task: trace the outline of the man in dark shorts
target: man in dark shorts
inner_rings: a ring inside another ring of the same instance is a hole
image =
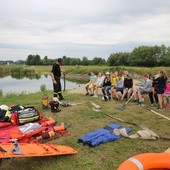
[[[62,63],[62,59],[60,58],[58,58],[54,64],[53,64],[51,73],[52,73],[51,75],[53,83],[53,88],[54,92],[53,95],[54,97],[58,97],[59,95],[59,100],[64,100],[64,99],[62,95],[62,91],[60,79],[61,77],[61,72],[65,73],[63,72],[65,71],[61,70],[60,66]]]

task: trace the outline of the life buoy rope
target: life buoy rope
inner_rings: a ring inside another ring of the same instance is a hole
[[[147,170],[152,169],[165,168],[170,169],[170,153],[144,153],[142,154],[136,155],[130,158],[125,161],[119,166],[117,170]]]
[[[144,170],[144,168],[142,164],[138,159],[132,157],[128,159],[128,160],[132,162],[137,166],[139,170]]]

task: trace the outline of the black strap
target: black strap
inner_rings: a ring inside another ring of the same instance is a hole
[[[2,152],[6,152],[8,151],[4,150],[0,145],[0,151]]]

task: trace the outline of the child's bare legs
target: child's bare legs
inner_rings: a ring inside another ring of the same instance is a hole
[[[92,89],[93,88],[89,88],[89,91],[91,95],[93,94]]]
[[[89,88],[88,84],[85,88],[87,93],[89,93],[88,88],[89,90]]]
[[[110,91],[111,96],[111,100],[113,100],[113,94],[115,89],[112,87]]]
[[[121,100],[123,100],[125,96],[128,92],[128,89],[127,88],[123,90],[123,94],[121,98]]]
[[[163,107],[163,95],[162,94],[158,94],[159,107],[162,109]]]
[[[128,91],[127,95],[127,99],[129,99],[131,94],[134,95],[132,94],[133,90],[131,87]]]
[[[140,91],[137,92],[137,93],[139,101],[140,102],[142,102],[142,95]]]
[[[119,99],[118,93],[115,88],[113,92],[114,93],[117,99]]]
[[[138,92],[139,91],[135,90],[133,96],[134,97],[134,101],[137,101],[138,99]]]

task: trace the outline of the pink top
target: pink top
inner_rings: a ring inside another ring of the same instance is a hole
[[[165,94],[170,94],[170,83],[166,83]]]

